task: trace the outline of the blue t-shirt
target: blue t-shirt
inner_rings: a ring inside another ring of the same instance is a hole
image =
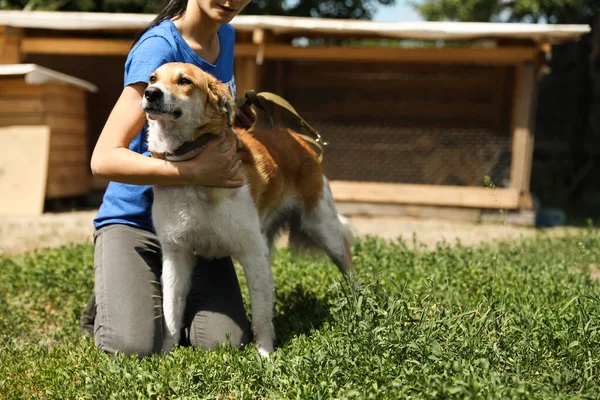
[[[233,60],[235,35],[233,27],[229,24],[222,25],[218,32],[220,44],[220,51],[216,64],[210,64],[198,56],[185,41],[171,20],[165,20],[145,33],[131,50],[125,63],[124,86],[140,82],[148,82],[149,76],[161,65],[170,62],[182,62],[194,64],[226,84],[235,99],[236,94],[233,70]],[[135,226],[148,231],[154,231],[151,218],[151,210],[153,195],[151,186],[133,185],[114,182],[110,182],[105,193],[98,213],[94,221],[94,225],[96,229],[108,224],[120,223]],[[150,157],[147,147],[147,124],[131,142],[129,149]]]

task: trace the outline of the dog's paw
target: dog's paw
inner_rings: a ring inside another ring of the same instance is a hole
[[[175,340],[168,335],[167,334],[163,340],[162,347],[162,353],[166,355],[167,354],[168,354],[172,351],[175,346]]]
[[[273,341],[272,339],[264,340],[258,339],[257,342],[258,350],[259,354],[265,358],[268,358],[270,354],[274,351],[274,346]]]
[[[259,354],[263,357],[265,358],[269,358],[270,354],[273,351],[270,351],[261,346],[260,346],[258,350]]]

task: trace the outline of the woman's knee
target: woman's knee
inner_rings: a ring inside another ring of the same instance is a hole
[[[226,314],[203,310],[196,314],[189,328],[189,340],[191,345],[195,348],[200,348],[209,350],[215,348],[217,344],[229,344],[234,347],[241,347],[251,342],[252,336],[249,321],[245,318],[238,318],[235,320]]]
[[[94,338],[97,348],[109,354],[121,353],[127,356],[136,354],[140,358],[151,355],[160,351],[160,345],[161,341],[160,332],[151,331],[149,330],[144,332],[139,329],[129,329],[125,326],[118,326],[113,329],[108,329],[101,327],[95,330]]]

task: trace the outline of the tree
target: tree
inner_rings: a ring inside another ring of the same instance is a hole
[[[600,1],[596,0],[424,0],[420,1],[410,0],[408,2],[427,20],[471,21],[482,22],[498,22],[502,21],[511,22],[520,22],[579,23],[588,21],[600,12]]]
[[[249,15],[280,15],[304,17],[338,18],[351,19],[371,19],[377,5],[382,5],[387,6],[395,4],[395,0],[347,0],[343,1],[329,0],[322,1],[316,0],[302,0],[293,2],[289,2],[284,0],[258,0],[250,3],[242,13]]]
[[[156,13],[162,5],[161,2],[153,0],[0,0],[0,9],[25,10],[64,11],[103,12],[145,13]]]
[[[258,0],[251,2],[242,13],[248,15],[278,15],[312,17],[360,19],[371,19],[377,5],[393,5],[396,0],[328,0],[324,1],[312,0],[287,1],[283,0]],[[163,5],[161,1],[151,0],[0,0],[0,9],[44,10],[57,11],[82,11],[139,13],[156,13]]]

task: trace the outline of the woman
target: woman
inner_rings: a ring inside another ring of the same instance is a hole
[[[234,99],[236,95],[233,72],[234,30],[229,23],[250,0],[171,0],[149,26],[137,35],[125,64],[124,88],[106,123],[93,152],[91,166],[94,175],[109,179],[110,183],[94,223],[96,229],[94,237],[95,250],[94,257],[95,281],[94,293],[81,319],[83,330],[92,334],[98,347],[109,353],[122,352],[128,355],[136,353],[141,357],[160,351],[163,330],[160,281],[161,267],[161,252],[151,221],[152,185],[172,185],[193,184],[234,188],[243,183],[232,179],[240,165],[234,149],[226,153],[219,153],[215,149],[222,139],[212,141],[192,161],[170,162],[151,158],[147,150],[145,130],[146,118],[140,105],[150,74],[161,65],[168,62],[193,63],[228,85]],[[249,342],[251,334],[231,258],[211,261],[199,259],[186,307],[186,327],[181,343],[208,349],[227,341],[236,346]],[[239,126],[249,127],[256,117],[250,108],[242,108],[237,114]]]

